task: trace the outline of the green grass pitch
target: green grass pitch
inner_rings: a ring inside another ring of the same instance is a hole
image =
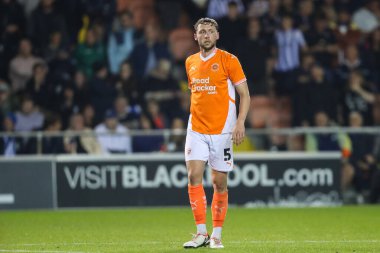
[[[190,208],[147,208],[143,209],[115,209],[44,211],[28,211],[0,212],[0,252],[50,252],[54,253],[81,252],[175,252],[195,251],[182,249],[182,244],[190,238],[195,229]],[[228,252],[309,253],[320,252],[343,253],[380,253],[380,206],[363,206],[359,207],[268,209],[256,209],[230,208],[223,232],[223,240],[225,247],[221,252]],[[202,248],[194,250],[201,252],[216,251],[208,248]],[[211,232],[211,217],[208,215],[208,227]]]

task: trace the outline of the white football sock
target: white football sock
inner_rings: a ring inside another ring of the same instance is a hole
[[[214,238],[221,239],[222,227],[214,227],[213,230],[211,237],[212,238]]]
[[[206,224],[200,224],[196,225],[197,227],[197,233],[200,234],[206,235],[207,233],[207,231]]]

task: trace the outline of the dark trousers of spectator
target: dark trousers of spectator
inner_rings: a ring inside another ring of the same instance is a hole
[[[297,74],[296,70],[290,70],[283,72],[277,71],[274,73],[275,83],[276,81],[275,90],[277,96],[291,96],[296,87],[297,78]]]
[[[372,182],[371,186],[369,199],[370,203],[375,204],[380,200],[380,169],[377,169],[374,173],[373,175]]]

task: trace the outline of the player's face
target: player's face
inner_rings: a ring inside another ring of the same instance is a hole
[[[214,48],[216,44],[216,42],[219,38],[219,34],[215,27],[213,25],[209,24],[199,24],[197,28],[197,30],[194,36],[198,43],[201,49],[208,51]]]

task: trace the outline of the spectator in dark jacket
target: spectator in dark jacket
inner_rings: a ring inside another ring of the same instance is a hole
[[[235,45],[236,41],[245,35],[246,23],[244,19],[239,15],[238,4],[231,0],[228,4],[228,11],[226,16],[218,20],[220,35],[219,43],[220,47],[232,53],[236,53],[236,47]]]
[[[146,77],[156,66],[159,60],[163,58],[169,59],[170,55],[167,44],[160,41],[160,28],[156,24],[150,23],[146,25],[144,32],[144,41],[136,45],[131,54],[129,58],[137,77],[142,78]]]
[[[57,136],[53,135],[58,133],[62,130],[62,126],[61,121],[59,117],[55,115],[52,115],[46,119],[45,124],[44,131],[46,131],[46,135],[44,136],[42,140],[41,147],[42,154],[61,154],[66,153],[64,149],[63,137],[61,136]]]
[[[372,175],[375,170],[376,166],[375,159],[372,153],[374,146],[374,138],[370,134],[360,133],[350,133],[349,136],[351,140],[352,144],[352,154],[350,157],[350,162],[354,168],[354,172],[353,184],[355,188],[358,193],[363,193],[364,190],[369,190],[371,183]],[[361,114],[354,111],[349,114],[349,126],[358,129],[363,127],[363,119]]]
[[[364,124],[365,126],[369,126],[373,124],[373,105],[375,101],[375,96],[371,89],[365,85],[363,77],[359,71],[355,71],[350,74],[348,82],[348,88],[344,94],[344,100],[342,101],[343,105],[344,113],[343,115],[345,124],[347,124],[350,112],[355,111],[359,112],[362,115]]]
[[[247,77],[247,81],[250,89],[254,91],[255,95],[266,94],[268,93],[269,88],[264,80],[266,75],[266,62],[269,57],[270,51],[270,47],[265,37],[261,32],[261,27],[260,23],[258,19],[251,19],[248,24],[247,32],[248,36],[237,41],[236,48],[236,54],[240,61],[245,73]]]
[[[114,84],[110,80],[108,76],[108,70],[105,64],[101,63],[95,63],[94,66],[94,71],[95,75],[89,84],[90,88],[91,102],[95,110],[96,114],[95,118],[96,118],[95,122],[101,122],[105,113],[107,109],[113,108],[113,103],[116,97],[116,90]]]
[[[51,101],[48,98],[50,94],[49,93],[50,87],[47,79],[47,75],[48,71],[47,66],[43,63],[38,63],[33,66],[33,77],[27,82],[25,91],[33,100],[35,105],[39,106],[41,110],[42,109],[50,109],[49,106]]]
[[[11,59],[16,55],[18,47],[18,43],[24,31],[25,21],[24,13],[20,4],[15,0],[2,0],[0,3],[0,67],[0,78],[5,78],[8,72],[8,64]]]
[[[33,12],[29,21],[29,33],[32,38],[36,46],[40,49],[44,49],[48,45],[50,36],[54,32],[59,31],[65,39],[67,33],[66,32],[66,26],[65,22],[63,18],[56,10],[54,4],[55,0],[41,0],[40,5],[37,9]]]
[[[35,138],[26,138],[19,136],[11,136],[15,131],[15,127],[17,120],[15,114],[9,113],[3,120],[2,125],[3,123],[3,129],[4,133],[9,133],[1,138],[0,139],[0,155],[8,156],[12,156],[26,154],[36,154],[36,145]]]

